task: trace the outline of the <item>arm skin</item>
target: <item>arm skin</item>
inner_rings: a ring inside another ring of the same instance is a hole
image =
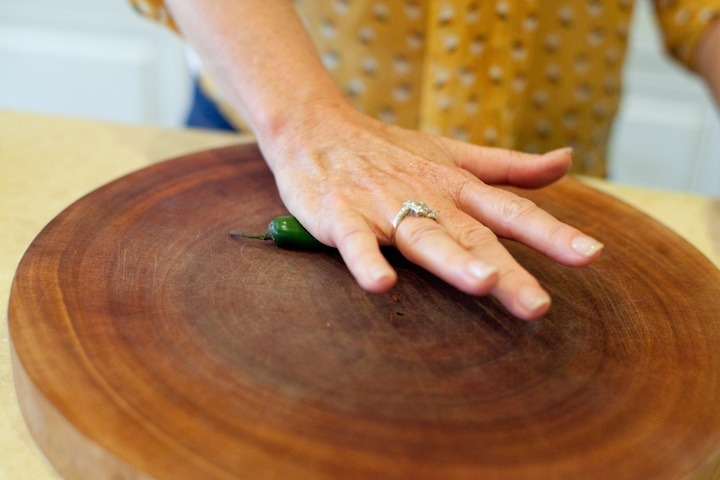
[[[714,96],[717,106],[720,107],[720,20],[715,20],[698,44],[697,50],[696,65],[699,73],[705,80]]]
[[[319,240],[338,249],[351,273],[362,287],[371,292],[384,292],[394,285],[398,277],[380,251],[380,245],[390,245],[391,222],[405,200],[424,201],[436,210],[438,222],[409,217],[398,227],[395,245],[406,257],[466,293],[477,295],[493,294],[517,317],[531,320],[544,314],[550,306],[549,296],[534,277],[521,267],[497,240],[497,236],[518,240],[567,265],[582,266],[596,259],[603,245],[557,220],[527,200],[487,184],[510,184],[534,188],[554,182],[567,172],[572,156],[568,148],[539,156],[473,145],[384,124],[352,108],[323,66],[290,0],[170,0],[166,2],[182,33],[198,53],[211,77],[217,82],[230,104],[249,122],[274,177],[285,206]]]

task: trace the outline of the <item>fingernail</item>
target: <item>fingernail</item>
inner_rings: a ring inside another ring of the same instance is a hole
[[[573,147],[563,147],[546,153],[545,155],[551,156],[549,155],[564,154],[569,153],[571,156],[573,152]]]
[[[491,265],[486,264],[483,262],[475,260],[470,262],[467,266],[467,270],[471,276],[479,280],[485,280],[498,271],[496,267]]]
[[[572,240],[571,245],[572,249],[579,254],[588,257],[592,257],[604,247],[602,243],[590,237],[584,236],[580,236]]]
[[[534,312],[543,308],[550,304],[551,300],[548,294],[543,290],[534,286],[522,286],[518,292],[518,300],[521,305],[530,312]]]

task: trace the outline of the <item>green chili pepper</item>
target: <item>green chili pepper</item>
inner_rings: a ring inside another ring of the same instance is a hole
[[[294,216],[287,215],[277,217],[271,220],[268,226],[267,231],[263,234],[238,232],[234,230],[230,232],[230,236],[234,238],[251,238],[265,240],[271,240],[279,247],[290,249],[313,250],[318,250],[327,247],[314,238],[300,223]]]

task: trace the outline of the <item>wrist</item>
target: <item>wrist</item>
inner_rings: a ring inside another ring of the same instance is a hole
[[[331,130],[337,128],[344,123],[342,119],[347,119],[359,113],[348,102],[342,95],[325,94],[279,102],[274,102],[271,108],[265,108],[252,118],[251,125],[256,138],[262,150],[287,153],[281,157],[285,159],[300,157],[308,153],[304,151],[308,145],[329,134]],[[272,170],[280,159],[265,155],[269,165]]]
[[[269,102],[259,102],[256,111],[248,112],[251,117],[249,121],[258,140],[293,136],[295,132],[327,117],[332,116],[346,109],[352,108],[340,92],[327,91],[322,93],[309,94],[298,96],[287,96],[283,98],[276,97]],[[334,84],[331,90],[335,89]]]

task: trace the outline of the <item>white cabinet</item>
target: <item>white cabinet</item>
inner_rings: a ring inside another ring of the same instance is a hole
[[[610,178],[620,182],[696,192],[720,197],[720,122],[717,110],[703,82],[665,54],[649,0],[639,0],[636,7],[632,36],[624,74],[625,90],[619,114],[615,122],[610,151]]]
[[[120,0],[3,0],[0,4],[0,108],[94,118],[114,121],[172,126],[182,125],[188,104],[191,85],[184,57],[184,48],[181,40],[165,29],[156,26],[134,13],[127,2]]]

